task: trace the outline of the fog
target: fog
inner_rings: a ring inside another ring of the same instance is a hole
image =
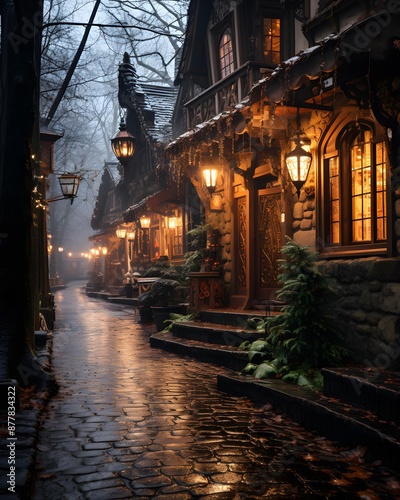
[[[48,205],[48,232],[51,236],[49,242],[55,248],[62,247],[64,256],[71,252],[76,255],[87,252],[92,246],[88,239],[94,233],[90,224],[105,162],[115,160],[110,148],[110,139],[117,132],[121,113],[118,102],[118,66],[121,62],[125,51],[133,55],[139,79],[155,82],[168,82],[172,85],[175,68],[174,54],[182,40],[178,37],[183,34],[187,2],[168,1],[165,5],[180,10],[176,27],[169,24],[165,33],[177,29],[178,39],[171,40],[170,34],[166,37],[156,35],[148,36],[148,31],[92,27],[83,53],[66,92],[48,128],[63,136],[55,143],[54,156],[54,174],[49,177],[48,199],[61,194],[57,176],[65,172],[75,173],[82,176],[77,196],[72,205],[69,200],[57,201]],[[48,54],[43,49],[41,88],[41,115],[46,116],[64,79],[84,33],[84,26],[62,26],[53,34],[45,30],[43,43]],[[134,2],[128,4],[117,0],[106,0],[101,3],[94,22],[118,24],[123,23],[147,26],[162,30],[156,23],[165,23],[167,16],[154,15],[154,4],[146,10],[146,2],[139,2],[136,9]],[[81,0],[69,0],[61,2],[45,2],[45,22],[86,22],[89,20],[95,2],[88,2]],[[161,13],[163,0],[154,1]],[[164,66],[156,60],[161,52]],[[51,7],[46,16],[46,5]]]

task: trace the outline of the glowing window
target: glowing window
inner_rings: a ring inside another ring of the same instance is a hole
[[[264,18],[264,55],[266,62],[271,63],[277,65],[281,62],[281,38],[280,19],[274,18]]]
[[[376,140],[373,135],[373,130],[369,126],[352,123],[348,125],[341,135],[339,134],[338,154],[327,159],[326,165],[328,182],[326,188],[326,194],[329,200],[328,206],[326,242],[330,245],[374,244],[385,241],[387,237],[387,191],[386,181],[387,159],[385,142]]]
[[[220,68],[221,74],[221,78],[226,77],[234,71],[234,59],[232,38],[229,32],[225,31],[220,40],[219,49]]]

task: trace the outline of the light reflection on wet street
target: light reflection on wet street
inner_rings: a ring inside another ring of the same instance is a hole
[[[149,347],[149,337],[155,330],[154,326],[141,326],[133,309],[89,298],[79,289],[84,283],[72,283],[65,290],[56,292],[57,316],[53,353],[53,370],[60,388],[59,392],[51,401],[39,436],[35,500],[62,498],[68,499],[167,498],[175,500],[197,498],[242,499],[277,498],[362,498],[367,499],[398,498],[400,493],[400,477],[376,464],[365,464],[363,449],[350,450],[306,431],[286,417],[275,412],[267,405],[260,407],[243,398],[231,397],[216,390],[216,374],[225,370]]]

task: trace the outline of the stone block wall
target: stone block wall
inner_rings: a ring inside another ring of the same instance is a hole
[[[302,246],[308,246],[312,249],[315,250],[316,226],[315,197],[307,197],[303,189],[300,194],[300,198],[295,203],[293,209],[293,240],[298,244]]]
[[[337,300],[332,310],[337,322],[337,327],[344,335],[348,346],[351,350],[357,363],[361,363],[368,369],[391,368],[400,369],[400,259],[366,258],[364,259],[319,261],[320,270],[331,279],[332,283],[338,294]]]

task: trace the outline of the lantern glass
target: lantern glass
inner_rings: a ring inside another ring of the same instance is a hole
[[[207,167],[203,168],[203,177],[207,188],[215,188],[216,186],[217,173],[218,173],[217,169],[212,167]]]
[[[133,241],[135,238],[135,231],[131,231],[127,233],[128,240]]]
[[[65,173],[67,174],[63,174],[59,177],[59,181],[63,196],[67,198],[76,198],[81,178],[77,175],[71,174]]]
[[[301,147],[299,139],[297,137],[295,149],[286,155],[285,161],[291,180],[296,187],[298,192],[304,184],[307,179],[312,159],[312,154]]]
[[[119,238],[125,238],[127,232],[126,229],[122,228],[118,228],[116,231],[116,236]]]
[[[175,229],[177,226],[177,220],[176,216],[172,216],[168,218],[168,228],[171,229]]]
[[[150,217],[142,216],[140,219],[140,225],[142,229],[149,229],[150,227],[151,220]]]
[[[135,149],[135,137],[127,131],[125,123],[122,120],[120,124],[120,129],[118,133],[111,139],[111,146],[114,153],[116,157],[119,161],[123,161],[132,157],[133,157]]]
[[[215,191],[216,187],[218,171],[218,165],[210,153],[205,153],[201,155],[199,163],[199,167],[202,173],[203,178],[205,186],[211,194]]]

